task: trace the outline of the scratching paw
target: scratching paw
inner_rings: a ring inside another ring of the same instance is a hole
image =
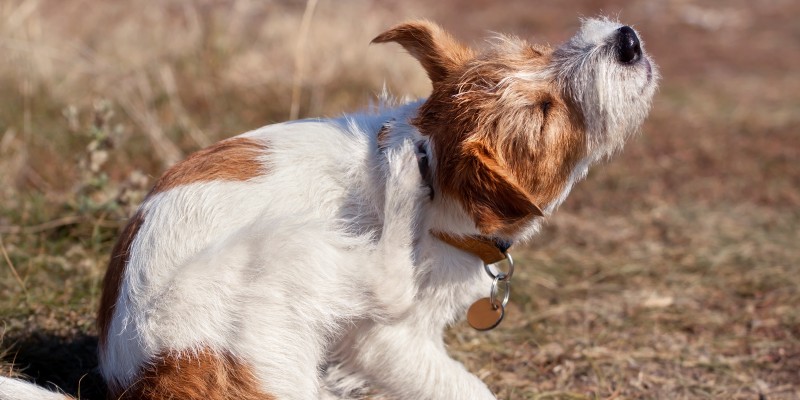
[[[428,163],[428,158],[423,148],[415,146],[410,139],[406,139],[398,146],[388,150],[387,157],[389,172],[387,182],[387,194],[398,196],[408,197],[416,199],[426,198],[430,198],[432,192],[427,180],[429,172]]]

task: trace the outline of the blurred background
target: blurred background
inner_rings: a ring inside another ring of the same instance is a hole
[[[271,123],[299,117],[336,116],[373,104],[384,85],[394,96],[425,97],[431,88],[420,66],[397,45],[368,45],[371,38],[397,22],[418,16],[435,20],[467,43],[480,48],[491,32],[513,33],[534,42],[558,45],[577,31],[580,17],[607,14],[637,28],[662,71],[663,82],[643,131],[614,162],[594,168],[533,243],[512,250],[519,265],[508,319],[492,333],[476,333],[462,324],[448,331],[449,351],[491,386],[501,399],[690,399],[800,399],[800,192],[800,44],[799,3],[793,0],[535,1],[359,1],[355,0],[283,1],[227,0],[190,1],[4,0],[0,4],[0,331],[0,372],[50,382],[84,398],[102,398],[96,372],[94,315],[108,255],[118,230],[158,176],[167,166],[214,141]]]

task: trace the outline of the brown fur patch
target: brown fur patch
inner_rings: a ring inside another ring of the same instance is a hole
[[[194,353],[164,353],[160,355],[141,371],[138,379],[133,385],[123,392],[112,393],[113,398],[125,400],[275,400],[275,396],[262,392],[252,369],[240,360],[229,354],[218,354],[207,349]]]
[[[120,288],[126,265],[128,261],[132,243],[145,219],[143,212],[140,209],[128,222],[119,237],[112,251],[110,260],[104,277],[102,291],[98,313],[97,322],[99,337],[99,346],[101,351],[105,346]]]
[[[475,218],[477,226],[486,234],[504,233],[506,227],[514,225],[533,216],[542,216],[542,212],[509,171],[498,163],[498,156],[481,142],[475,142],[461,144],[463,153],[459,159],[450,181],[456,180],[457,191],[450,191],[451,195],[460,201],[469,213]],[[440,179],[439,183],[440,187],[444,181]]]
[[[480,56],[454,45],[455,41],[439,29],[428,26],[421,28],[412,23],[392,30],[378,37],[376,41],[398,41],[420,60],[434,82],[433,92],[412,122],[425,135],[430,137],[435,149],[437,163],[436,182],[442,193],[457,200],[473,218],[481,232],[488,235],[501,234],[512,235],[534,217],[542,214],[538,206],[545,206],[557,198],[563,190],[574,168],[586,153],[586,140],[582,114],[562,93],[554,81],[535,77],[550,63],[552,48],[535,46],[513,37],[496,42],[492,50]]]
[[[248,180],[264,173],[264,167],[259,158],[265,151],[267,145],[256,140],[247,138],[232,138],[217,143],[194,153],[168,170],[157,182],[148,195],[156,194],[178,186],[199,182],[218,180]],[[105,345],[120,287],[129,255],[131,244],[144,220],[144,213],[140,210],[131,219],[123,230],[113,250],[103,283],[103,288],[98,315],[99,344],[102,350]]]
[[[458,42],[436,24],[425,20],[417,20],[398,25],[372,39],[372,43],[396,42],[403,46],[410,54],[419,60],[434,85],[446,79],[452,71],[474,56],[472,50]]]
[[[175,187],[193,183],[219,180],[226,181],[243,181],[259,176],[265,172],[263,164],[259,158],[267,148],[265,143],[253,139],[238,137],[221,141],[215,144],[194,153],[168,170],[157,182],[151,191],[150,195],[166,191]]]

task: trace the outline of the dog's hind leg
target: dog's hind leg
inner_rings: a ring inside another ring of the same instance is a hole
[[[418,167],[418,155],[411,140],[406,140],[397,147],[388,149],[386,156],[386,174],[384,216],[382,232],[373,260],[380,264],[377,268],[371,268],[374,275],[370,281],[380,310],[377,317],[393,320],[403,315],[412,304],[416,291],[413,254],[415,239],[418,235],[421,207],[429,201],[430,189],[423,180]]]
[[[152,346],[161,349],[180,350],[182,354],[202,354],[203,346],[223,356],[222,360],[235,361],[234,366],[247,366],[259,389],[279,400],[302,400],[318,398],[320,391],[319,368],[328,338],[338,330],[340,321],[360,312],[363,302],[353,293],[360,287],[342,267],[350,265],[351,259],[347,249],[358,248],[366,243],[355,239],[341,238],[315,220],[303,221],[287,217],[262,217],[187,261],[166,285],[161,296],[152,302],[145,326],[152,330],[151,336],[159,339]],[[194,357],[169,370],[186,371]],[[224,373],[232,368],[217,368]],[[176,380],[185,378],[178,373]],[[195,368],[196,373],[204,372]]]

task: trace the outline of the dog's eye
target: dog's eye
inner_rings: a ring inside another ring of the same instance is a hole
[[[541,103],[541,107],[540,105],[543,115],[543,116],[546,120],[549,111],[551,107],[552,103],[548,101],[546,101]]]
[[[551,107],[551,102],[549,101],[545,101],[541,103],[540,102],[540,106],[542,114],[542,122],[540,128],[540,134],[543,133],[548,122],[548,113]]]

